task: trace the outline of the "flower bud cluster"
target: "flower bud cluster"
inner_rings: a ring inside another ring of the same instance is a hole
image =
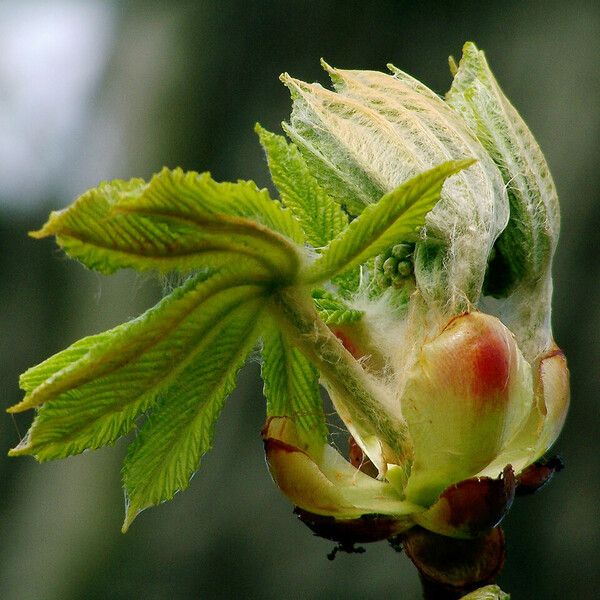
[[[414,244],[401,243],[394,246],[384,253],[376,257],[375,262],[375,275],[377,284],[383,289],[391,287],[398,289],[414,283],[414,263],[413,258],[414,248]]]

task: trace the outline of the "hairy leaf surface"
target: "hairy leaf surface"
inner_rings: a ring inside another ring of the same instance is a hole
[[[337,69],[322,63],[332,80],[335,92],[316,84],[309,84],[284,75],[283,80],[291,91],[293,106],[290,122],[284,128],[290,139],[296,143],[313,174],[325,190],[347,207],[352,214],[359,215],[365,208],[418,174],[450,160],[474,158],[478,163],[454,177],[442,188],[441,199],[427,215],[426,223],[429,236],[434,236],[438,241],[424,243],[429,260],[424,260],[419,250],[416,254],[415,271],[420,291],[427,303],[445,306],[448,313],[461,313],[480,298],[491,249],[508,221],[508,197],[498,168],[464,121],[440,98],[425,86],[392,66],[393,76],[374,71]],[[466,261],[471,265],[469,269],[462,268]]]
[[[319,388],[317,371],[298,349],[293,346],[277,328],[272,327],[264,337],[262,353],[263,357],[262,376],[264,383],[264,391],[267,401],[267,416],[287,416],[292,418],[298,427],[300,435],[312,440],[316,438],[324,441],[327,435],[322,402]]]
[[[256,341],[261,324],[261,314],[264,309],[264,299],[253,297],[218,319],[211,319],[212,326],[203,343],[188,366],[161,394],[156,406],[129,449],[123,468],[123,479],[126,496],[126,515],[123,527],[125,532],[139,511],[172,498],[175,493],[188,487],[190,479],[199,466],[201,457],[212,447],[215,424],[225,400],[235,387],[237,373]]]
[[[484,53],[471,43],[466,43],[461,61],[447,98],[447,103],[464,118],[497,165],[507,186],[510,204],[510,218],[507,226],[497,242],[497,249],[504,255],[506,263],[504,267],[510,269],[511,282],[513,286],[523,279],[528,283],[535,282],[544,277],[551,261],[558,237],[559,223],[558,196],[548,166],[540,148],[526,124],[499,87],[487,63]]]

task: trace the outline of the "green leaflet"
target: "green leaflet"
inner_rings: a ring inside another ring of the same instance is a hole
[[[274,183],[280,193],[284,205],[289,208],[301,224],[307,242],[316,248],[324,247],[347,226],[348,220],[346,214],[319,185],[317,181],[309,171],[305,161],[295,145],[287,143],[284,137],[271,133],[257,124],[255,130],[266,153],[269,169]]]
[[[463,49],[463,56],[446,99],[448,104],[463,117],[499,168],[507,188],[510,205],[510,217],[507,227],[498,239],[496,245],[496,259],[492,262],[486,283],[487,293],[503,297],[508,295],[522,280],[526,285],[534,285],[546,276],[549,270],[559,231],[559,210],[557,193],[545,159],[536,141],[525,123],[499,87],[488,65],[484,54],[472,43],[466,43]]]
[[[313,299],[317,312],[326,325],[340,325],[352,323],[359,321],[363,315],[362,311],[350,308],[346,303],[332,294],[324,290],[315,290],[312,294]]]
[[[394,244],[403,241],[417,241],[426,216],[439,199],[440,193],[446,178],[473,164],[473,160],[450,161],[417,176],[405,183],[395,190],[383,196],[379,202],[370,205],[336,238],[331,242],[321,255],[302,275],[306,282],[313,283],[327,280],[339,273],[346,271],[363,263],[370,258],[384,251]]]
[[[175,493],[188,487],[190,479],[199,466],[201,457],[211,448],[214,435],[214,426],[226,398],[235,387],[236,375],[256,341],[261,324],[260,316],[264,309],[264,299],[255,297],[239,305],[226,316],[212,321],[212,328],[201,349],[196,353],[192,362],[164,392],[134,441],[129,447],[122,472],[126,496],[126,515],[123,527],[125,532],[140,511],[172,498]]]
[[[264,337],[262,350],[263,362],[261,374],[264,382],[264,393],[267,400],[267,416],[287,416],[292,418],[298,427],[299,434],[311,441],[326,441],[327,431],[318,381],[318,373],[301,352],[290,343],[277,327],[271,327]]]
[[[220,215],[251,219],[257,223],[280,233],[297,242],[302,242],[302,231],[290,212],[284,210],[278,202],[270,198],[267,189],[259,190],[254,182],[241,180],[236,183],[225,182],[219,183],[213,180],[209,173],[184,172],[179,168],[172,171],[165,168],[151,179],[147,191],[138,198],[123,197],[118,208],[143,211],[148,210],[151,214],[162,215],[168,218],[192,219],[205,217],[211,222],[210,217],[217,220]]]
[[[90,351],[92,347],[110,339],[113,334],[120,327],[98,334],[86,337],[79,340],[64,350],[57,353],[36,366],[30,368],[19,377],[19,387],[27,393],[31,392],[51,376],[60,371],[64,368],[82,358]]]
[[[209,266],[218,266],[233,260],[246,260],[261,266],[267,277],[290,280],[298,268],[300,257],[296,244],[302,240],[302,233],[295,219],[276,202],[270,199],[266,190],[259,190],[253,182],[217,183],[207,174],[164,169],[147,184],[138,179],[104,183],[80,196],[74,204],[62,211],[52,213],[44,227],[31,235],[38,238],[54,234],[60,246],[71,256],[78,259],[90,268],[106,273],[129,267],[137,270],[188,271]]]
[[[294,144],[288,144],[284,137],[271,133],[257,124],[255,130],[266,153],[270,172],[274,183],[280,192],[283,203],[290,209],[301,225],[307,242],[317,249],[323,248],[349,225],[347,216],[337,203],[326,193],[308,169],[306,162]],[[358,289],[360,278],[360,270],[356,268],[335,277],[334,283],[343,296],[351,295]]]
[[[25,439],[11,451],[12,455],[33,454],[40,461],[63,457],[111,443],[131,429],[137,416],[149,407],[191,361],[210,346],[214,331],[240,306],[258,298],[264,303],[264,288],[252,282],[253,273],[246,271],[227,271],[214,274],[203,273],[191,279],[143,315],[110,331],[81,341],[24,374],[24,386],[28,392],[23,401],[8,410],[13,413],[42,405]]]

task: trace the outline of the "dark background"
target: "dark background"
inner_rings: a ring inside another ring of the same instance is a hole
[[[500,584],[517,599],[593,598],[600,588],[600,432],[597,340],[600,321],[598,248],[600,239],[600,3],[589,1],[418,2],[248,1],[180,2],[0,1],[0,372],[3,407],[19,401],[17,374],[78,338],[105,329],[139,313],[160,297],[160,283],[126,272],[105,279],[62,257],[51,241],[32,241],[25,233],[43,223],[49,210],[65,206],[78,194],[103,179],[149,175],[164,165],[211,171],[216,179],[254,178],[261,186],[269,183],[266,167],[252,129],[256,119],[272,130],[289,114],[289,97],[277,76],[285,70],[304,80],[326,82],[318,58],[340,67],[382,69],[389,60],[442,94],[451,83],[445,57],[459,54],[463,41],[472,40],[485,50],[499,81],[534,132],[548,159],[562,200],[562,236],[555,267],[554,336],[566,352],[572,373],[572,409],[557,448],[568,466],[542,494],[518,500],[505,523],[510,553]],[[125,444],[39,467],[30,459],[7,459],[5,453],[25,431],[32,416],[0,416],[0,598],[8,600],[143,599],[411,599],[420,597],[418,579],[407,559],[378,543],[361,556],[340,555],[333,563],[324,558],[332,545],[314,537],[292,516],[290,506],[271,482],[263,461],[259,431],[265,414],[256,363],[242,371],[239,389],[229,400],[217,429],[215,448],[206,458],[188,490],[164,506],[144,512],[125,536],[119,532],[124,510],[118,474]]]

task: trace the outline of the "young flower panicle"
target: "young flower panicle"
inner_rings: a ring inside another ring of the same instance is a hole
[[[80,341],[23,374],[20,382],[27,395],[10,412],[36,408],[37,414],[27,436],[9,453],[48,461],[112,443],[132,430],[137,434],[128,451],[123,470],[126,503],[125,531],[140,511],[169,499],[186,486],[212,444],[214,426],[239,370],[254,347],[260,346],[268,417],[262,433],[270,475],[310,529],[349,548],[354,542],[400,539],[424,577],[463,589],[454,572],[437,568],[430,545],[473,558],[471,587],[493,580],[504,558],[503,534],[497,527],[508,511],[520,484],[528,492],[545,483],[560,463],[538,463],[560,434],[569,405],[568,371],[564,355],[554,342],[550,322],[552,260],[559,232],[558,199],[546,162],[530,131],[498,86],[482,52],[468,42],[445,98],[390,64],[390,73],[337,69],[323,63],[333,82],[333,90],[282,75],[294,101],[290,121],[282,125],[290,141],[256,126],[279,197],[276,201],[250,181],[218,183],[207,174],[164,169],[147,183],[138,179],[105,183],[83,194],[70,208],[54,213],[35,237],[54,235],[66,253],[103,274],[123,268],[184,274],[187,281],[138,319]],[[319,385],[323,386],[352,437],[349,461],[329,443]]]

